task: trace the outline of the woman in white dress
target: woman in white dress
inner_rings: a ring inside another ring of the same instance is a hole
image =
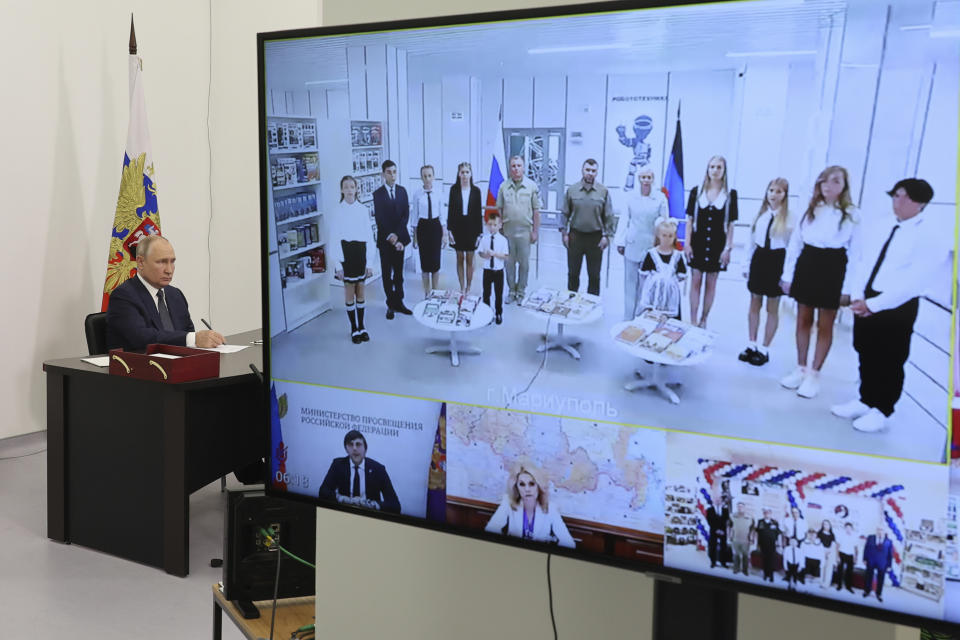
[[[641,280],[640,266],[648,252],[655,244],[655,227],[657,220],[668,216],[668,208],[666,199],[662,191],[653,189],[654,173],[651,169],[643,169],[638,173],[639,189],[634,191],[627,204],[627,213],[619,220],[614,240],[618,253],[624,257],[624,320],[631,320],[636,316],[638,296],[643,284]]]

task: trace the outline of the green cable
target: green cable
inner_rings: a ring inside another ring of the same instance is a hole
[[[315,565],[299,557],[283,547],[274,540],[275,533],[271,530],[260,528],[260,533],[266,536],[270,544],[276,546],[278,549],[291,558],[315,570],[316,569]]]
[[[316,569],[315,565],[299,557],[278,544],[277,543],[276,547],[288,556],[313,569]]]

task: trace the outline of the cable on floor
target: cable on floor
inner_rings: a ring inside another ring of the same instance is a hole
[[[525,387],[520,391],[512,396],[508,402],[504,405],[504,410],[508,410],[515,400],[519,397],[527,393],[544,368],[547,360],[547,355],[550,350],[548,346],[549,342],[549,338],[550,324],[554,314],[553,310],[548,314],[545,328],[543,342],[543,356],[537,369]],[[570,297],[571,298],[576,294],[571,294]]]

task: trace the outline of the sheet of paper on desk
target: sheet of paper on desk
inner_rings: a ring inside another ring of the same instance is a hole
[[[248,348],[249,345],[231,345],[225,344],[215,348],[206,348],[202,350],[214,351],[222,353],[233,353],[238,352],[244,349]]]
[[[109,356],[99,356],[95,357],[82,358],[83,361],[98,367],[105,367],[109,366]]]
[[[152,353],[151,357],[171,359],[178,359],[183,356],[173,354],[161,353]]]

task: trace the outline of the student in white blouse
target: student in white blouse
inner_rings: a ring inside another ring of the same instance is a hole
[[[798,367],[780,381],[783,387],[793,390],[801,397],[812,398],[818,394],[820,387],[819,374],[831,347],[834,323],[839,306],[849,300],[850,284],[850,272],[847,256],[856,254],[859,216],[851,200],[848,173],[844,167],[830,166],[823,170],[817,178],[810,202],[791,237],[787,250],[781,285],[783,291],[798,302],[796,335]],[[808,366],[808,353],[815,312],[817,325],[817,336],[812,366]]]
[[[780,284],[786,255],[786,248],[795,223],[788,209],[789,185],[785,178],[774,178],[768,185],[763,202],[751,228],[751,247],[748,273],[744,274],[751,297],[748,313],[749,344],[739,356],[740,360],[756,366],[761,366],[769,361],[769,348],[779,325]],[[767,317],[762,345],[758,343],[760,313],[764,297],[767,297]]]
[[[335,277],[343,281],[346,309],[351,325],[351,339],[354,344],[369,341],[370,337],[364,326],[365,288],[365,280],[372,275],[372,271],[367,265],[367,249],[373,238],[368,209],[356,199],[358,188],[355,178],[348,175],[340,180],[341,197],[332,217],[332,242],[330,243],[333,253]]]
[[[624,320],[631,320],[635,317],[638,296],[643,284],[640,266],[648,252],[655,244],[655,225],[659,219],[668,217],[668,206],[664,194],[659,190],[653,190],[654,172],[649,169],[643,169],[638,173],[639,189],[633,192],[628,202],[626,215],[619,219],[614,239],[614,244],[619,254],[624,257]]]
[[[434,187],[434,169],[432,165],[424,165],[420,171],[423,186],[413,196],[410,202],[410,232],[413,246],[419,249],[419,255],[424,296],[428,296],[431,290],[440,288],[439,281],[442,249],[446,247],[447,239],[447,219],[446,204],[438,191]]]
[[[878,216],[865,223],[859,252],[852,260],[851,309],[854,313],[853,345],[858,354],[860,378],[859,397],[831,409],[835,415],[854,420],[853,427],[859,431],[874,432],[883,429],[902,393],[904,377],[904,366],[909,356],[911,338],[919,307],[919,295],[938,278],[950,278],[949,255],[957,236],[954,228],[945,228],[923,211],[933,196],[933,189],[925,180],[911,178],[898,181],[888,193],[892,199],[893,215]]]

